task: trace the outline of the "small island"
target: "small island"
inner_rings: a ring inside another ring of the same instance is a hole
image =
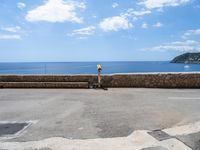
[[[193,64],[200,64],[200,53],[186,53],[184,54],[183,54],[174,58],[171,62],[172,63],[178,63]]]

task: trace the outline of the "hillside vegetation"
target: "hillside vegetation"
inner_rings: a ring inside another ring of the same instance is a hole
[[[171,62],[172,63],[178,63],[193,64],[200,64],[200,53],[186,53],[184,54],[183,54],[174,58]]]

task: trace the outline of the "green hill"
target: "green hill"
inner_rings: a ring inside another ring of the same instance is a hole
[[[200,53],[186,53],[184,54],[183,54],[174,58],[171,62],[172,63],[178,63],[193,64],[200,64]]]

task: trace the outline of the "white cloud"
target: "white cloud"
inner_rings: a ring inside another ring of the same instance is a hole
[[[112,7],[115,8],[119,6],[119,4],[115,2],[115,3],[112,4]]]
[[[26,7],[26,4],[21,2],[18,2],[17,5],[18,8],[22,10],[23,9]]]
[[[146,29],[148,28],[148,24],[147,23],[143,23],[141,27],[141,28]]]
[[[137,17],[146,15],[151,13],[151,11],[149,10],[144,10],[136,11],[132,9],[128,9],[126,12],[121,14],[121,16],[128,17]]]
[[[147,48],[143,50],[159,51],[163,52],[168,51],[174,51],[187,52],[191,52],[200,51],[200,42],[191,40],[188,40],[184,41],[180,41],[174,42],[163,44],[162,45],[150,48]]]
[[[158,28],[159,28],[163,26],[163,24],[159,22],[157,22],[157,23],[152,26]]]
[[[101,22],[100,22],[99,26],[102,30],[106,32],[109,31],[117,31],[122,29],[124,30],[132,28],[133,26],[129,21],[128,19],[122,16],[115,16],[113,17],[107,18],[105,19]]]
[[[67,35],[70,36],[78,36],[80,38],[86,37],[90,35],[93,35],[95,32],[96,27],[94,26],[90,26],[85,28],[75,30],[71,31],[73,32]]]
[[[96,19],[98,17],[96,15],[92,15],[92,18]]]
[[[77,11],[81,9],[84,10],[86,7],[84,3],[80,2],[73,1],[69,0],[68,1],[60,0],[47,0],[46,3],[34,9],[29,11],[26,16],[26,20],[32,22],[42,21],[53,22],[63,22],[67,21],[75,23],[81,23],[83,22],[83,18],[77,16]]]
[[[6,34],[4,35],[0,35],[0,40],[20,40],[21,38],[21,36],[19,35],[10,35]]]
[[[19,32],[21,29],[21,27],[19,26],[16,26],[12,27],[3,27],[0,29],[7,32],[11,32],[14,33]]]
[[[119,16],[115,16],[107,18],[106,18],[102,21],[100,22],[99,27],[103,30],[107,32],[108,31],[118,31],[123,29],[124,30],[129,29],[133,27],[133,24],[130,22],[137,20],[137,17],[140,17],[151,13],[151,11],[149,10],[142,10],[136,11],[132,9],[130,9],[126,10],[123,14],[122,12]]]
[[[197,30],[190,30],[186,31],[182,37],[183,38],[187,38],[191,36],[200,35],[200,29],[195,29]]]
[[[147,14],[150,14],[152,12],[148,10],[144,10],[142,11],[135,11],[131,12],[134,14],[132,15],[139,16],[143,16]]]
[[[192,0],[144,0],[138,4],[143,5],[148,9],[152,9],[157,8],[157,9],[169,6],[173,7],[185,4],[191,1]]]

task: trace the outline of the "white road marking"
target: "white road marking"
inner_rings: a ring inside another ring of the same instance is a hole
[[[200,100],[200,97],[168,97],[168,99],[175,100]]]

